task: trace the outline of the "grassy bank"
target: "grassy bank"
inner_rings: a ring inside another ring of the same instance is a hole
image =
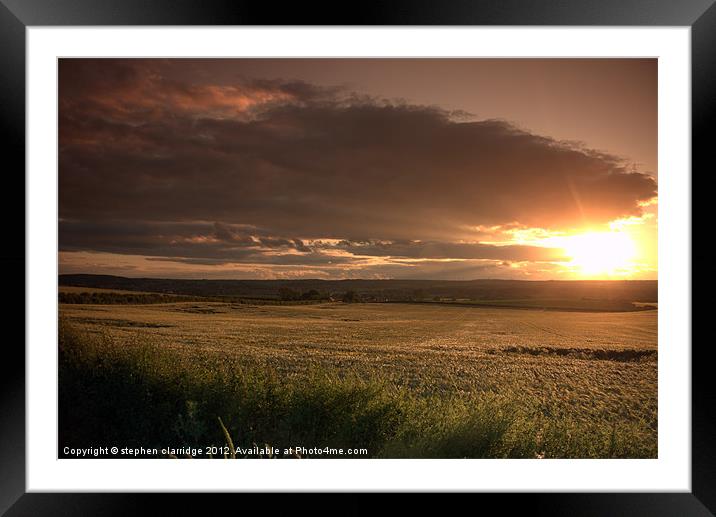
[[[217,352],[154,346],[150,338],[118,340],[106,334],[81,333],[62,321],[59,338],[59,433],[60,451],[65,447],[189,447],[224,446],[230,441],[237,447],[248,448],[256,444],[284,448],[291,446],[368,449],[367,457],[511,458],[560,457],[655,457],[656,449],[649,443],[635,438],[642,432],[637,424],[609,425],[573,420],[564,415],[549,413],[537,398],[510,393],[460,391],[428,394],[392,383],[377,376],[357,376],[348,370],[319,368],[295,374],[279,373],[270,361],[250,360]]]

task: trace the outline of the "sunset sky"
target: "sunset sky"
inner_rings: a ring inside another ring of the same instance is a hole
[[[466,280],[482,278],[545,279],[657,279],[657,60],[651,59],[210,59],[188,60],[60,59],[59,68],[59,273],[88,273],[177,278],[381,278]]]

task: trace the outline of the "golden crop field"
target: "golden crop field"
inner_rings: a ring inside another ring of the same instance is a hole
[[[276,372],[286,379],[300,379],[316,371],[376,379],[420,397],[474,401],[488,395],[510,401],[510,411],[528,421],[567,421],[574,432],[598,429],[627,443],[633,441],[622,455],[655,456],[657,419],[657,310],[609,313],[547,311],[470,307],[433,304],[372,303],[350,304],[337,302],[306,305],[257,305],[234,303],[188,302],[145,305],[60,305],[60,320],[80,335],[106,343],[117,349],[139,344],[193,365],[198,361],[235,362],[249,361]]]

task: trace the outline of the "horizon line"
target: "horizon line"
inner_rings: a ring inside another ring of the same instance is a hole
[[[133,280],[163,280],[186,281],[234,281],[238,282],[245,281],[279,282],[304,282],[308,281],[329,282],[360,281],[370,281],[374,282],[391,281],[430,282],[469,282],[490,281],[513,282],[531,282],[535,283],[540,282],[658,282],[658,279],[520,279],[498,278],[481,278],[460,280],[450,279],[417,279],[395,278],[338,278],[334,279],[314,278],[275,278],[271,279],[261,278],[182,278],[141,276],[137,277],[123,276],[110,274],[94,273],[58,273],[58,277],[69,276],[99,276],[119,278]]]

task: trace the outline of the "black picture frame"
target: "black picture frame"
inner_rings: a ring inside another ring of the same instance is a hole
[[[338,25],[546,25],[691,26],[692,71],[692,170],[701,170],[701,176],[716,169],[708,129],[716,120],[716,7],[713,0],[569,0],[455,0],[439,2],[426,0],[363,1],[353,8],[320,2],[276,4],[234,0],[0,0],[0,142],[4,158],[3,177],[6,196],[1,205],[7,228],[0,258],[8,291],[24,292],[25,250],[25,229],[17,223],[19,213],[24,213],[24,196],[25,140],[25,30],[28,26],[99,25]],[[588,494],[479,494],[486,501],[528,508],[532,513],[553,515],[713,515],[716,511],[716,420],[714,410],[716,399],[706,341],[692,347],[692,493]],[[21,337],[6,338],[0,368],[0,431],[0,512],[8,516],[41,515],[131,515],[152,509],[150,503],[161,495],[25,493],[25,358]],[[24,319],[26,306],[15,296],[3,311],[7,328],[17,328]],[[162,498],[163,514],[186,514],[186,495],[174,495]],[[231,495],[201,496],[204,514],[219,506],[231,504]],[[368,504],[353,500],[344,510],[356,512],[372,511]],[[331,505],[323,500],[319,505],[329,510]],[[691,171],[667,171],[692,175]]]

